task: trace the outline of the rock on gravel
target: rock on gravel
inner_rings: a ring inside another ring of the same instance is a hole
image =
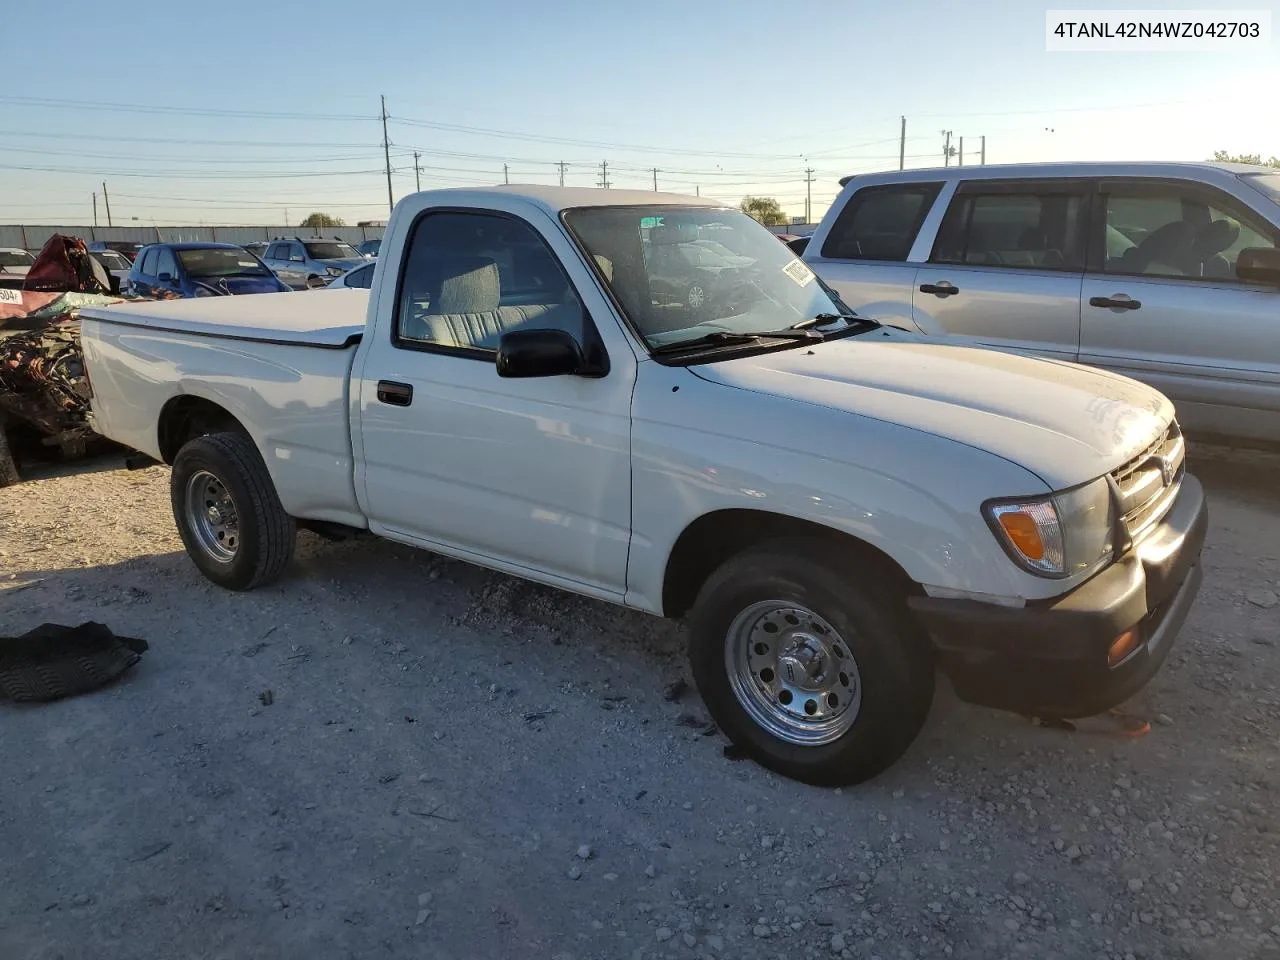
[[[1280,601],[1280,599],[1274,591],[1267,589],[1254,589],[1246,592],[1246,597],[1249,602],[1254,605],[1266,609],[1274,608]]]

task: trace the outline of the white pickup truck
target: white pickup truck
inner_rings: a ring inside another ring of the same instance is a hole
[[[1163,662],[1198,590],[1206,511],[1201,485],[1184,470],[1184,447],[1171,404],[1159,392],[1109,372],[938,342],[852,315],[831,289],[756,222],[713,201],[654,193],[517,186],[416,193],[395,206],[370,290],[143,303],[82,309],[83,341],[99,431],[172,467],[172,510],[192,561],[210,580],[232,589],[251,589],[285,572],[299,526],[324,534],[356,529],[658,615],[689,619],[691,669],[712,716],[729,737],[765,766],[811,783],[856,783],[891,765],[915,738],[929,710],[939,666],[966,700],[1045,717],[1087,716],[1118,704],[1146,683]]]

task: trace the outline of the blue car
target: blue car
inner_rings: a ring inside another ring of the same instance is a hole
[[[279,292],[287,292],[291,289],[255,256],[244,248],[233,244],[206,242],[150,244],[139,252],[127,277],[123,292],[137,296],[160,298],[185,298]]]

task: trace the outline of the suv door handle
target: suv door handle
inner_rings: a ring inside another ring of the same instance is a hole
[[[942,298],[960,292],[958,287],[945,280],[937,284],[927,283],[919,285],[919,291],[928,294],[933,294]]]
[[[398,382],[382,380],[378,382],[376,394],[378,401],[390,405],[406,407],[411,405],[413,390],[412,385]]]
[[[1142,305],[1140,301],[1124,295],[1119,295],[1115,297],[1106,297],[1096,296],[1089,299],[1089,305],[1095,307],[1133,310],[1140,309]]]

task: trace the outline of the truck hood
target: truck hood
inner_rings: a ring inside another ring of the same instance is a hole
[[[1106,474],[1144,450],[1174,418],[1173,404],[1158,391],[1132,380],[1092,368],[1056,361],[1035,359],[984,348],[939,344],[896,329],[886,329],[816,345],[690,367],[699,377],[731,387],[788,398],[890,422],[983,449],[1032,471],[1052,489],[1062,489]]]

